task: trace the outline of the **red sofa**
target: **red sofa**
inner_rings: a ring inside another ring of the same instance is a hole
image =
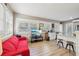
[[[12,36],[4,42],[3,42],[2,46],[3,44],[3,51],[2,56],[15,56],[19,55],[26,56],[30,56],[30,53],[28,45],[28,39],[27,38],[22,36],[20,37],[19,37],[15,35],[13,36]]]

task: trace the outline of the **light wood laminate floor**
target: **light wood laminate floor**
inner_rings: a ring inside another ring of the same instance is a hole
[[[30,52],[31,56],[74,56],[75,54],[75,53],[71,51],[69,53],[69,50],[64,48],[59,48],[57,45],[55,40],[51,41],[46,41],[34,42],[29,44],[30,48]]]

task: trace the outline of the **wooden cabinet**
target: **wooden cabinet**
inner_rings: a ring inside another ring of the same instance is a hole
[[[49,41],[48,32],[46,32],[45,35],[45,40],[48,41]]]

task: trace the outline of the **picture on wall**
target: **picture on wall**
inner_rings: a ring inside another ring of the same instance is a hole
[[[43,30],[44,26],[44,24],[43,23],[39,23],[39,30]]]
[[[37,24],[31,23],[30,26],[31,30],[36,29],[37,29]]]
[[[20,32],[24,32],[28,31],[28,23],[20,23],[19,26],[19,30]]]

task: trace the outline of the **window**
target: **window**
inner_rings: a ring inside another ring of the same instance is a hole
[[[3,36],[4,30],[4,21],[3,23],[4,15],[4,8],[0,3],[0,36]]]
[[[4,36],[4,38],[9,37],[7,36],[13,34],[13,15],[11,10],[4,5],[2,4],[0,4],[0,35],[3,39]]]
[[[64,26],[64,35],[68,36],[72,36],[73,30],[73,23],[65,23]]]
[[[4,23],[5,21],[4,27],[5,25],[5,33],[6,35],[14,33],[13,32],[13,15],[11,11],[12,10],[10,10],[7,8],[5,8],[5,19]]]

